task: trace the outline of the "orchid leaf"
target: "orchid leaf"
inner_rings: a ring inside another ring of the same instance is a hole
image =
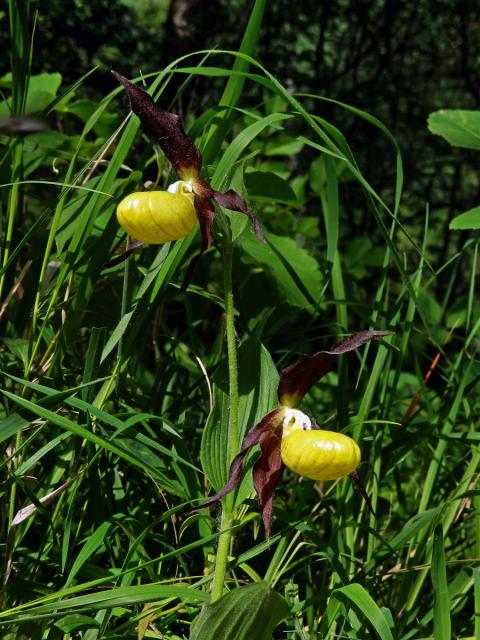
[[[232,491],[237,488],[242,478],[242,467],[244,459],[252,447],[259,442],[262,445],[265,435],[276,432],[282,420],[283,414],[283,408],[277,408],[270,412],[256,425],[249,431],[242,444],[242,448],[240,452],[234,459],[230,467],[229,479],[225,486],[213,496],[189,512],[190,513],[215,503]],[[278,450],[278,455],[280,455],[280,438],[276,437],[275,442],[272,440],[271,447],[275,446]],[[260,478],[258,486],[263,490],[263,482]],[[256,490],[262,505],[261,497],[256,484]],[[266,454],[270,455],[270,448],[265,448]],[[263,455],[264,447],[262,446],[262,459]],[[263,466],[267,469],[267,463]]]
[[[278,235],[268,232],[264,233],[268,243],[259,242],[250,229],[246,229],[240,239],[243,251],[241,259],[263,269],[266,274],[272,279],[280,291],[281,299],[285,299],[291,305],[304,309],[312,314],[322,298],[322,275],[317,261],[302,247],[292,238]]]
[[[132,110],[139,118],[146,133],[156,140],[173,166],[179,177],[186,180],[197,177],[200,173],[202,162],[200,152],[187,136],[184,130],[182,120],[178,115],[165,111],[154,102],[150,95],[132,83],[127,78],[112,70],[113,75],[125,88],[130,99]]]
[[[269,352],[257,338],[253,336],[243,342],[238,351],[239,389],[239,444],[251,427],[259,422],[271,410],[277,406],[276,391],[278,384],[278,373]],[[214,489],[219,490],[227,481],[231,460],[228,456],[228,415],[229,401],[228,366],[225,359],[219,366],[213,377],[214,405],[203,433],[200,455],[203,469]]]
[[[272,634],[275,627],[289,615],[289,608],[284,598],[273,590],[267,582],[259,582],[236,588],[216,602],[212,604],[204,606],[191,627],[190,640],[249,640],[272,640]]]
[[[281,373],[278,391],[278,397],[281,404],[285,406],[294,407],[301,400],[314,384],[333,369],[338,356],[356,349],[372,340],[392,333],[387,331],[364,331],[356,333],[339,343],[328,351],[321,351],[311,356],[304,356],[285,368]]]

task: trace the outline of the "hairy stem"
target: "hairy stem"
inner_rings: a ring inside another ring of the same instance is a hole
[[[232,538],[232,533],[231,528],[233,521],[232,515],[223,507],[220,529],[221,528],[216,555],[215,564],[215,571],[212,585],[211,596],[211,601],[214,602],[222,597],[223,593],[224,584],[227,567],[230,545]]]
[[[230,398],[229,413],[229,419],[228,442],[230,462],[238,454],[239,444],[238,413],[238,376],[237,349],[235,333],[234,316],[234,300],[232,286],[232,269],[233,247],[230,243],[225,247],[224,262],[224,280],[225,302],[226,330],[227,350],[229,377],[229,394]]]
[[[227,350],[229,377],[229,394],[230,398],[229,413],[228,443],[229,461],[233,460],[239,449],[238,392],[237,348],[236,344],[234,318],[234,301],[232,285],[232,269],[233,247],[227,235],[224,245],[224,285],[226,328]],[[222,503],[222,515],[219,539],[216,556],[214,577],[212,585],[212,603],[222,596],[232,535],[231,529],[234,520],[232,496],[227,496]]]

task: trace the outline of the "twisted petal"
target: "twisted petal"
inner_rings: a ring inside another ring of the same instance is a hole
[[[212,228],[215,212],[214,206],[209,198],[196,196],[195,199],[195,207],[200,226],[201,234],[202,238],[201,245],[202,252],[206,251],[213,243],[213,232]]]
[[[253,467],[253,482],[258,498],[264,524],[266,538],[270,533],[272,514],[273,500],[277,484],[280,480],[283,472],[284,466],[281,456],[281,445],[282,433],[280,429],[275,431],[266,431],[261,434],[259,441],[261,449],[261,455]]]
[[[200,173],[202,161],[200,151],[189,139],[184,130],[182,120],[178,115],[168,112],[159,107],[147,93],[132,83],[127,78],[112,70],[113,75],[125,88],[130,99],[132,110],[139,118],[146,133],[155,138],[174,168],[180,178],[187,180],[197,177]]]
[[[103,270],[117,265],[125,261],[137,248],[141,247],[144,243],[140,241],[136,240],[131,240],[129,243],[127,248],[120,254],[111,259],[102,265],[101,269]]]
[[[243,461],[246,455],[255,444],[260,443],[261,447],[261,455],[255,466],[259,465],[260,461],[265,457],[262,469],[258,468],[254,481],[256,491],[261,505],[264,499],[265,508],[270,510],[270,517],[268,521],[268,529],[271,518],[271,498],[268,505],[269,496],[273,497],[273,493],[280,476],[275,479],[276,475],[268,473],[270,459],[274,467],[278,466],[278,461],[273,449],[278,448],[278,458],[280,458],[281,435],[274,440],[269,441],[265,436],[271,433],[281,432],[284,409],[278,408],[270,412],[255,426],[249,431],[242,444],[242,449],[232,462],[228,482],[221,490],[201,504],[187,513],[192,513],[217,502],[230,492],[237,488],[242,478],[243,466]],[[270,483],[268,488],[264,488],[266,483]],[[262,445],[265,440],[266,444]]]
[[[311,356],[304,356],[284,369],[281,373],[278,391],[278,397],[281,404],[292,408],[300,401],[313,385],[334,368],[337,357],[342,354],[354,350],[373,339],[392,334],[388,331],[364,331],[355,334],[340,342],[328,351],[321,351]]]
[[[368,508],[372,515],[376,517],[376,514],[374,510],[372,505],[371,500],[361,479],[357,471],[353,471],[349,476],[353,481],[355,486],[364,500]]]
[[[201,247],[200,252],[192,258],[187,269],[182,285],[181,290],[185,291],[190,283],[199,261],[203,254],[213,243],[213,234],[212,227],[215,214],[214,206],[209,198],[196,195],[194,203],[201,230]]]
[[[233,189],[226,192],[221,192],[215,191],[213,196],[217,203],[230,210],[242,213],[248,217],[258,238],[263,241],[265,241],[265,239],[258,220],[249,209],[244,199],[237,193]]]

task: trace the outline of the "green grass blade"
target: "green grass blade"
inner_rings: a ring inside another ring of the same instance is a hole
[[[435,529],[434,534],[432,563],[431,570],[431,576],[434,592],[434,636],[435,640],[451,640],[450,600],[448,593],[448,589],[446,573],[445,557],[442,526],[438,525]]]
[[[381,640],[394,640],[391,630],[385,615],[365,589],[359,583],[352,583],[352,584],[336,589],[332,592],[331,599],[341,601],[345,606],[353,605],[360,615],[368,622],[378,635]]]

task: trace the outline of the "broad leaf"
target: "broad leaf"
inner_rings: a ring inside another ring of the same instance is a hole
[[[270,355],[266,349],[254,336],[242,344],[238,352],[239,388],[239,446],[246,432],[257,423],[273,408],[277,405],[276,392],[278,381],[278,373]],[[218,490],[227,483],[231,461],[228,452],[228,416],[229,404],[228,371],[227,363],[223,362],[217,370],[213,378],[214,386],[214,407],[208,419],[203,435],[201,447],[201,459],[202,467],[213,487]]]
[[[311,311],[319,303],[322,293],[322,276],[317,261],[304,249],[300,247],[294,239],[269,233],[265,233],[267,244],[258,242],[254,235],[247,229],[242,235],[240,239],[243,249],[248,255],[243,254],[241,258],[264,268],[265,272],[272,278],[289,304]]]
[[[213,604],[204,606],[202,610],[191,626],[190,640],[272,640],[272,634],[275,627],[290,614],[288,605],[282,596],[277,593],[265,581],[235,589]]]
[[[480,229],[480,206],[477,206],[455,217],[450,223],[449,228],[452,230],[462,230],[469,229],[473,230]]]
[[[263,201],[268,200],[285,203],[293,204],[297,203],[297,198],[294,191],[288,182],[275,173],[268,171],[253,171],[246,173],[244,177],[245,183],[250,199],[258,199]]]
[[[428,120],[428,127],[431,132],[444,138],[453,146],[471,149],[480,150],[480,111],[470,110],[440,110],[430,114]]]

